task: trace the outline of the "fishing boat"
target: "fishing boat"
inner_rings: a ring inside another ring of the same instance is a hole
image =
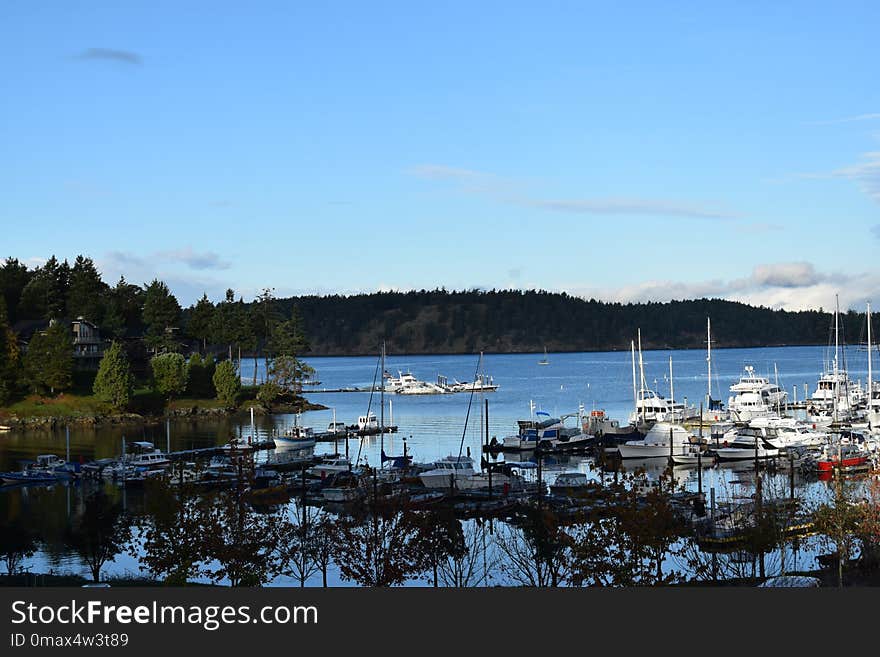
[[[303,449],[315,446],[316,442],[316,437],[312,428],[295,425],[287,429],[279,435],[274,438],[277,445],[288,447],[293,447],[296,449]]]
[[[870,457],[867,452],[852,444],[846,445],[837,444],[824,450],[822,454],[807,464],[807,468],[811,469],[820,474],[827,474],[837,470],[844,472],[862,470],[867,470],[870,466]]]

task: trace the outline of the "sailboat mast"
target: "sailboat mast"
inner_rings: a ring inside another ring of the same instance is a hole
[[[867,407],[869,414],[872,409],[871,403],[873,398],[872,365],[872,340],[871,317],[871,311],[870,302],[867,302],[867,333],[868,355],[867,386],[868,395],[867,398]]]
[[[384,402],[385,380],[384,374],[385,370],[385,342],[384,339],[382,343],[381,362],[381,373],[382,371],[380,394],[380,447],[381,451],[380,454],[384,454]],[[381,465],[381,455],[380,457],[380,467]]]
[[[636,413],[637,421],[640,425],[641,418],[639,417],[638,402],[638,396],[636,378],[635,348],[635,343],[631,339],[632,368],[632,380],[634,403],[634,408]]]
[[[669,403],[671,411],[672,417],[672,421],[675,422],[675,412],[674,395],[673,372],[672,357],[670,354],[669,361],[669,366],[670,388],[670,399]]]
[[[708,411],[711,404],[711,376],[712,372],[711,365],[711,320],[707,316],[707,373],[708,377],[707,386],[707,409]]]
[[[638,330],[638,349],[639,357],[640,379],[641,388],[643,391],[646,387],[643,362],[641,341],[640,328]]]

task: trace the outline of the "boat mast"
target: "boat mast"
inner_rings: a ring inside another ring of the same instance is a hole
[[[873,390],[872,373],[872,342],[871,319],[871,311],[870,302],[867,302],[867,333],[868,355],[867,386],[868,393],[867,400],[867,406],[869,417],[872,409]]]
[[[711,376],[712,372],[711,365],[711,320],[707,316],[707,372],[708,376],[707,387],[707,403],[706,410],[708,411],[711,406]]]
[[[669,367],[670,389],[670,398],[669,405],[673,424],[675,421],[675,408],[674,395],[673,372],[672,357],[670,354],[669,361]]]
[[[381,378],[380,399],[380,448],[381,450],[380,454],[384,454],[384,402],[385,380],[384,374],[385,370],[385,343],[384,339],[382,343],[381,360],[381,370],[383,374]],[[380,457],[380,468],[381,466],[381,455]]]
[[[639,358],[640,378],[641,388],[643,392],[646,387],[646,383],[645,379],[643,362],[641,341],[640,328],[638,330],[638,348]]]
[[[637,420],[637,424],[641,424],[641,419],[638,406],[638,396],[636,378],[635,349],[635,343],[631,339],[632,368],[632,381],[634,401],[634,407]]]

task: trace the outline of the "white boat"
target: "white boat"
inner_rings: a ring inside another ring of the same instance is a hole
[[[684,447],[691,444],[691,434],[680,425],[664,422],[656,422],[642,440],[628,441],[616,447],[622,458],[646,458],[669,457],[671,453],[684,452]],[[670,439],[673,444],[670,450]]]
[[[535,449],[540,446],[550,448],[564,436],[566,440],[579,433],[577,428],[566,427],[561,419],[552,417],[544,411],[536,411],[536,418],[531,418],[518,421],[518,434],[504,437],[502,445],[505,450],[517,450],[521,451]]]
[[[489,474],[477,472],[474,468],[473,460],[467,456],[448,456],[434,463],[434,467],[419,474],[419,479],[427,489],[446,489],[467,490],[486,489],[489,485]],[[500,472],[493,472],[491,479],[493,489],[501,489],[506,485],[510,485],[512,481],[511,477]]]
[[[867,327],[868,367],[868,379],[866,389],[866,419],[869,430],[873,432],[880,432],[880,382],[875,383],[873,380],[873,356],[872,352],[874,348],[872,341],[872,328],[870,303],[868,303],[866,314]]]
[[[160,450],[155,448],[152,443],[144,441],[138,441],[129,444],[135,451],[126,454],[123,459],[124,463],[133,467],[148,470],[152,470],[163,469],[169,466],[171,462],[167,455]]]
[[[334,474],[342,472],[348,472],[352,467],[349,459],[342,457],[331,457],[325,459],[320,463],[313,466],[307,469],[306,473],[311,476],[319,478],[326,478]]]
[[[811,396],[808,411],[811,421],[815,418],[821,422],[830,415],[833,421],[843,421],[851,418],[856,409],[865,405],[867,401],[866,391],[856,382],[849,378],[846,368],[840,364],[839,315],[839,302],[836,296],[836,304],[834,318],[834,334],[835,338],[834,354],[830,363],[826,363],[825,369],[818,382],[817,387]]]
[[[640,380],[640,386],[636,390],[635,367],[635,345],[631,342],[633,349],[633,376],[634,410],[630,416],[629,423],[640,428],[655,422],[682,422],[695,413],[693,408],[687,408],[684,404],[675,402],[672,392],[672,379],[670,375],[670,399],[665,398],[656,392],[648,388],[645,376],[641,345],[640,328],[638,334],[638,345]]]
[[[675,465],[692,465],[711,464],[713,460],[710,456],[706,455],[701,452],[701,447],[697,446],[687,446],[681,451],[674,451],[671,458]]]
[[[746,365],[744,374],[740,378],[738,382],[730,386],[731,395],[728,401],[728,408],[732,415],[743,423],[756,418],[777,415],[784,406],[787,400],[787,392],[771,382],[769,378],[756,375],[753,365]]]
[[[234,437],[221,447],[224,453],[241,452],[249,452],[254,450],[254,446],[250,438],[240,438]]]
[[[398,371],[398,377],[394,377],[385,372],[385,392],[404,395],[444,394],[448,391],[439,385],[417,379],[411,372],[406,372]]]
[[[826,432],[820,431],[791,418],[761,417],[751,421],[748,426],[757,429],[763,429],[765,439],[774,447],[781,450],[796,448],[811,448],[820,447],[828,442],[828,436]]]
[[[461,383],[456,381],[448,388],[453,392],[493,392],[498,390],[499,386],[494,383],[493,377],[479,374],[474,382],[466,383]]]
[[[767,429],[758,427],[739,427],[725,434],[723,446],[716,449],[717,458],[724,461],[773,458],[778,456],[780,450],[772,445],[767,439]]]
[[[286,447],[291,446],[297,449],[304,449],[316,445],[316,439],[312,427],[294,426],[288,428],[279,435],[274,438],[276,445],[281,445]]]

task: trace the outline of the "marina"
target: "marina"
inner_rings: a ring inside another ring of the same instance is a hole
[[[671,413],[672,423],[636,430],[617,421],[633,413],[631,353],[557,354],[550,365],[540,365],[527,355],[484,355],[502,385],[490,394],[385,396],[381,385],[370,399],[359,393],[336,393],[329,411],[239,417],[212,423],[173,422],[142,430],[139,441],[127,438],[124,455],[122,429],[58,432],[12,431],[0,443],[0,470],[25,472],[13,466],[37,449],[45,463],[53,450],[59,462],[77,464],[77,475],[62,476],[33,473],[32,481],[10,481],[0,489],[0,504],[52,504],[57,495],[32,497],[30,491],[55,486],[69,499],[83,499],[95,485],[122,489],[133,514],[147,500],[153,476],[165,477],[171,486],[191,485],[203,490],[231,490],[244,485],[253,504],[298,508],[305,504],[319,513],[350,515],[380,508],[397,513],[449,510],[465,526],[482,517],[516,528],[538,506],[572,528],[651,503],[651,491],[660,491],[682,524],[678,541],[683,545],[695,540],[702,551],[733,549],[743,541],[751,517],[738,498],[762,486],[768,503],[778,498],[767,493],[778,488],[799,500],[814,498],[837,475],[863,476],[877,466],[876,440],[870,426],[844,434],[813,427],[804,411],[791,402],[775,405],[789,420],[776,420],[763,414],[749,422],[708,419],[691,400],[706,400],[705,354],[694,351],[640,353],[639,369],[669,371],[670,357],[676,365],[664,383],[698,412],[689,418]],[[743,360],[788,376],[809,377],[805,362],[821,363],[822,347],[713,351],[713,373],[730,388],[743,385]],[[376,359],[310,359],[324,380],[341,384],[367,376]],[[787,524],[783,536],[803,538],[804,560],[808,560],[812,524],[802,516]],[[473,368],[473,358],[443,356],[448,368]],[[131,568],[131,557],[120,556],[107,570]],[[429,357],[407,357],[412,370]],[[60,562],[76,570],[76,556],[69,555]],[[131,450],[154,456],[138,461]],[[529,371],[545,371],[546,381]],[[392,434],[384,421],[396,423]],[[284,586],[283,576],[272,581]]]

